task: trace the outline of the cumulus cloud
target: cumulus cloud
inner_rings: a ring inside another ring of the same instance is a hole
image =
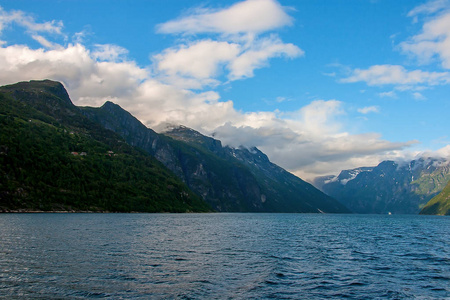
[[[230,81],[253,77],[255,70],[269,65],[269,59],[277,57],[284,57],[292,59],[303,55],[304,51],[294,44],[288,43],[284,43],[275,33],[265,37],[252,36],[225,38],[218,40],[204,39],[170,48],[152,57],[158,72],[163,74],[166,81],[182,87],[199,89],[205,86],[213,86],[221,83],[215,78],[220,75],[223,75]]]
[[[450,1],[434,1],[417,7],[408,13],[409,16],[416,16],[422,13],[431,14],[436,13],[423,24],[422,32],[414,36],[407,41],[400,44],[401,49],[406,53],[410,53],[414,55],[422,62],[426,63],[430,62],[433,58],[437,58],[441,62],[443,67],[450,70]]]
[[[253,77],[253,70],[266,66],[269,58],[284,56],[290,58],[294,58],[303,55],[304,51],[292,44],[284,44],[281,40],[274,36],[271,37],[262,39],[255,42],[250,48],[243,51],[240,55],[230,62],[228,67],[230,71],[229,79],[234,80],[240,79],[248,77]]]
[[[240,145],[255,145],[269,156],[272,161],[286,168],[302,178],[307,179],[312,179],[317,176],[337,173],[343,169],[364,166],[376,165],[382,160],[400,156],[400,150],[409,147],[417,142],[413,141],[401,143],[394,143],[381,139],[380,134],[372,133],[353,135],[339,130],[333,134],[315,135],[303,129],[299,131],[291,128],[296,121],[291,120],[287,121],[274,118],[271,123],[279,123],[275,126],[269,123],[265,126],[237,126],[227,123],[215,130],[214,136],[233,146]],[[329,128],[322,131],[329,131]]]
[[[158,73],[163,74],[168,82],[187,88],[195,88],[199,89],[205,86],[219,84],[219,80],[213,79],[220,74],[226,73],[227,80],[236,80],[251,77],[253,77],[255,69],[261,68],[267,66],[270,58],[283,56],[289,58],[294,58],[303,54],[303,50],[292,44],[286,44],[276,37],[271,35],[271,37],[254,40],[252,44],[246,46],[241,44],[225,41],[203,40],[189,44],[167,49],[161,53],[153,57]]]
[[[140,81],[148,77],[147,71],[136,66],[135,62],[121,62],[121,63],[97,61],[92,55],[88,49],[78,43],[77,45],[69,45],[65,48],[49,50],[39,49],[31,49],[26,46],[17,45],[0,48],[0,63],[1,67],[0,78],[0,84],[9,84],[25,80],[36,79],[36,80],[49,78],[63,82],[71,92],[75,100],[88,98],[92,99],[110,96],[120,96],[131,95],[135,89],[139,86]]]
[[[177,33],[191,34],[204,33],[213,33],[230,34],[247,33],[251,32],[255,33],[259,33],[279,28],[287,25],[291,25],[293,21],[291,17],[286,13],[284,8],[277,2],[273,0],[249,0],[237,3],[228,8],[220,10],[200,9],[188,16],[183,17],[177,20],[170,21],[159,25],[157,30],[161,33],[168,33],[172,34]]]
[[[365,165],[376,165],[381,160],[399,156],[400,150],[413,145],[417,141],[412,141],[401,143],[393,143],[382,139],[380,135],[375,133],[351,134],[343,130],[343,124],[339,121],[339,117],[344,116],[345,112],[340,101],[332,100],[316,100],[305,106],[296,112],[289,113],[273,112],[246,114],[240,117],[239,122],[228,122],[216,128],[213,134],[216,138],[221,139],[224,143],[235,147],[241,145],[256,146],[268,155],[272,161],[290,170],[302,178],[311,179],[317,176],[338,172],[343,169]]]
[[[340,81],[346,83],[361,82],[359,81],[366,82],[369,86],[384,85],[396,85],[404,87],[412,87],[420,85],[427,85],[431,86],[436,85],[444,85],[450,83],[450,72],[429,72],[418,70],[410,71],[399,65],[375,65],[365,69],[354,69],[349,77],[343,79]]]
[[[174,84],[180,87],[199,89],[220,84],[221,82],[217,77],[223,76],[230,81],[253,77],[255,70],[269,65],[269,60],[276,57],[296,58],[303,55],[304,51],[294,44],[283,42],[275,33],[263,34],[292,23],[292,19],[278,2],[271,0],[247,0],[219,10],[210,10],[200,9],[187,16],[158,25],[157,29],[159,33],[172,34],[216,34],[215,39],[203,39],[169,48],[153,57],[158,72],[167,83]]]
[[[214,85],[219,83],[212,78],[217,76],[221,65],[227,64],[238,56],[240,52],[240,45],[223,41],[222,42],[210,40],[201,40],[188,45],[184,45],[167,49],[159,54],[154,56],[157,71],[164,74],[168,80],[172,83],[182,82],[181,86],[195,88],[201,88],[206,85]]]
[[[435,0],[427,2],[416,7],[409,11],[407,16],[413,18],[414,23],[419,22],[419,17],[426,16],[425,20],[423,24],[421,32],[401,43],[397,46],[404,54],[408,54],[416,57],[421,64],[427,64],[435,61],[439,61],[443,68],[450,69],[450,0]],[[400,65],[394,65],[383,64],[379,65],[374,65],[366,69],[357,68],[350,71],[350,76],[339,80],[344,83],[363,82],[370,86],[394,85],[395,89],[400,91],[411,90],[417,91],[412,96],[416,99],[424,99],[423,95],[417,92],[434,86],[450,84],[450,72],[431,72],[419,70],[409,70]],[[395,96],[394,92],[380,93],[380,97],[386,97]]]

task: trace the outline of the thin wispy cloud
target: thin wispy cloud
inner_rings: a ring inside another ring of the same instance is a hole
[[[37,22],[33,17],[26,13],[20,10],[6,11],[0,6],[0,37],[4,30],[13,25],[17,25],[25,29],[25,32],[29,34],[29,35],[43,46],[49,48],[54,48],[58,46],[58,45],[47,40],[41,33],[54,34],[64,36],[62,31],[64,26],[62,21],[58,21],[54,20],[45,22]]]
[[[420,85],[434,86],[435,85],[445,85],[450,84],[450,72],[430,72],[418,70],[408,70],[404,67],[399,65],[375,65],[365,69],[354,69],[351,76],[340,80],[344,83],[365,82],[370,86],[383,85],[393,85],[405,87],[412,87]]]
[[[396,98],[398,97],[396,92],[394,91],[389,91],[387,92],[382,92],[378,94],[379,97],[384,98]]]
[[[367,106],[369,107],[365,107],[357,109],[358,112],[362,114],[377,113],[381,112],[380,111],[380,108],[377,106]]]

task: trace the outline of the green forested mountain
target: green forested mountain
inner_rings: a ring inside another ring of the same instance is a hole
[[[424,207],[421,211],[420,214],[431,215],[450,215],[450,181],[442,191],[441,193],[431,199]]]
[[[49,81],[34,81],[20,83],[0,88],[0,210],[66,210],[166,212],[209,211],[209,206],[190,190],[183,183],[152,156],[127,144],[120,136],[85,117],[79,108],[72,104],[66,91],[60,83]]]
[[[0,120],[2,128],[0,136],[0,209],[7,210],[27,209],[50,210],[61,210],[156,211],[207,211],[211,208],[217,211],[250,212],[290,212],[327,213],[348,212],[346,207],[297,177],[270,162],[266,155],[257,149],[223,147],[221,142],[185,127],[177,127],[164,134],[159,134],[146,127],[130,114],[110,101],[99,108],[77,107],[72,104],[66,91],[61,83],[47,81],[24,82],[0,88]]]
[[[324,194],[308,183],[270,162],[266,155],[256,148],[248,149],[244,148],[236,149],[222,146],[220,141],[203,135],[196,131],[182,126],[177,126],[163,134],[159,134],[146,127],[130,114],[114,103],[108,102],[99,108],[82,108],[86,116],[121,135],[130,144],[136,146],[150,153],[171,170],[188,185],[190,189],[199,195],[217,211],[254,212],[307,212],[311,213],[326,212],[349,212],[346,208],[334,199]]]

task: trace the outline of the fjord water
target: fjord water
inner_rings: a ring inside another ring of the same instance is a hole
[[[0,214],[0,298],[69,299],[99,298],[128,299],[310,299],[336,298],[365,299],[375,298],[392,299],[444,299],[450,297],[450,221],[449,217],[414,216],[275,214]]]

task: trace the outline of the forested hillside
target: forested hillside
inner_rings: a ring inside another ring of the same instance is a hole
[[[420,214],[431,215],[450,215],[450,181],[446,186],[442,191],[442,192],[437,195],[430,200],[424,207],[421,211]]]
[[[64,210],[165,212],[208,211],[208,207],[198,196],[194,194],[177,178],[153,157],[144,152],[130,146],[118,135],[83,116],[78,108],[72,104],[62,84],[49,81],[17,84],[0,88],[0,186],[0,208],[5,211],[22,209],[33,210]]]

